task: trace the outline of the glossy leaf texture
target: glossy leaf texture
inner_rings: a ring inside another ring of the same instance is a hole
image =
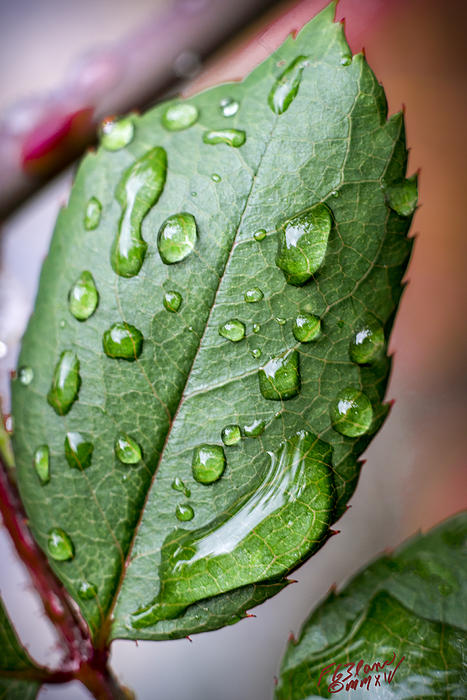
[[[35,680],[28,679],[28,673],[40,671],[32,661],[20,642],[9,619],[1,600],[0,601],[0,697],[4,700],[34,700],[38,694],[41,684]]]
[[[305,622],[298,641],[290,641],[283,661],[275,697],[279,700],[301,700],[342,695],[360,698],[463,698],[467,684],[467,674],[463,657],[467,627],[466,583],[467,579],[467,511],[444,522],[426,534],[415,536],[390,555],[386,555],[377,560],[350,582],[338,595],[333,591]],[[383,667],[379,670],[374,666],[377,662]]]
[[[43,268],[35,309],[24,339],[19,363],[34,374],[30,382],[13,381],[14,440],[20,489],[36,539],[49,554],[53,568],[78,603],[96,636],[111,617],[113,637],[158,639],[176,637],[229,624],[287,584],[287,574],[325,542],[357,484],[360,466],[358,458],[382,423],[389,409],[383,402],[390,364],[386,349],[411,248],[407,233],[415,204],[412,180],[409,195],[404,192],[407,157],[402,113],[387,119],[385,94],[361,54],[351,58],[341,25],[334,23],[332,4],[240,83],[222,85],[184,101],[162,104],[133,121],[132,139],[116,151],[102,147],[86,157],[77,174],[68,205],[60,212],[49,254]],[[48,481],[42,486],[33,466],[34,450],[48,446]],[[404,203],[402,215],[390,207],[390,201]]]

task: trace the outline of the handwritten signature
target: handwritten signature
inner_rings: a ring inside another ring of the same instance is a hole
[[[337,693],[344,689],[347,691],[365,687],[369,691],[371,687],[375,688],[381,685],[382,676],[384,676],[384,682],[391,684],[398,669],[405,657],[401,658],[392,670],[382,671],[385,667],[394,665],[396,658],[396,651],[391,659],[386,660],[382,663],[376,662],[370,665],[366,663],[362,659],[356,663],[340,664],[332,663],[322,669],[318,683],[318,688],[324,676],[329,674],[332,668],[336,665],[328,689],[329,693]],[[360,670],[363,671],[364,677],[359,677]]]

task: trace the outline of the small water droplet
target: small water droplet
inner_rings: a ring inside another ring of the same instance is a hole
[[[183,493],[187,498],[190,497],[191,493],[190,489],[186,487],[185,483],[183,481],[180,477],[175,477],[173,481],[172,480],[171,488],[176,491]]]
[[[340,196],[340,192],[338,190],[334,190],[330,193],[333,198],[338,198]]]
[[[167,292],[164,294],[163,303],[166,310],[175,313],[179,310],[183,300],[181,294],[177,292],[172,290]]]
[[[93,444],[86,439],[83,435],[78,432],[69,432],[66,436],[64,446],[66,459],[71,468],[84,469],[89,467],[92,460]]]
[[[330,412],[332,424],[335,430],[343,435],[350,437],[357,437],[366,433],[370,427],[373,417],[373,410],[370,401],[366,395],[356,388],[348,387],[337,394],[336,398],[332,403]]]
[[[342,57],[340,62],[342,66],[347,66],[351,64],[352,62],[352,56],[349,54],[344,54]]]
[[[225,97],[220,100],[219,106],[220,110],[224,117],[231,117],[235,115],[238,111],[239,107],[239,103],[234,98],[230,97]]]
[[[195,480],[203,484],[210,484],[218,480],[223,474],[226,464],[225,454],[222,446],[209,444],[201,444],[193,451],[192,466],[192,470]]]
[[[7,344],[3,341],[0,340],[0,359],[3,359],[8,353],[8,348]]]
[[[307,57],[303,56],[299,56],[292,61],[275,82],[268,96],[268,103],[273,112],[277,114],[281,114],[287,110],[291,103],[297,95],[301,80],[304,67],[308,65]]]
[[[237,148],[243,145],[246,140],[246,134],[244,130],[230,129],[222,129],[220,130],[212,130],[204,132],[203,137],[203,142],[206,144],[214,145],[223,143],[229,146]]]
[[[265,229],[258,229],[254,234],[254,239],[257,241],[262,241],[266,237],[267,233]]]
[[[195,124],[199,116],[199,112],[196,106],[192,104],[183,102],[179,102],[171,105],[166,109],[162,117],[162,123],[164,127],[170,131],[177,131],[186,129]]]
[[[293,335],[298,342],[306,343],[317,340],[321,331],[321,320],[315,315],[303,312],[298,314],[293,323]]]
[[[33,462],[34,468],[37,474],[42,485],[47,484],[50,479],[50,466],[49,447],[46,445],[42,445],[37,447],[34,453],[33,458]]]
[[[192,191],[191,194],[192,197],[197,197],[198,193],[196,191]]]
[[[240,427],[235,424],[231,424],[233,425],[228,425],[224,427],[221,434],[222,440],[226,446],[230,446],[235,444],[239,442],[241,438],[241,434]]]
[[[264,398],[271,400],[284,400],[289,399],[295,396],[300,392],[299,353],[295,350],[289,350],[277,357],[270,359],[266,365],[258,372],[260,391]]]
[[[380,355],[385,343],[384,329],[377,320],[368,316],[368,317],[358,323],[354,330],[354,334],[350,341],[349,350],[350,359],[357,364],[366,364],[370,362]]]
[[[18,369],[18,379],[20,383],[24,386],[29,386],[33,380],[34,377],[34,373],[31,367],[27,366],[23,366]]]
[[[245,336],[246,329],[244,324],[237,319],[231,319],[219,327],[219,334],[223,337],[233,342],[237,342],[242,340]]]
[[[120,433],[115,442],[115,453],[118,459],[123,463],[132,465],[138,463],[142,458],[142,450],[139,444],[135,440],[125,433]]]
[[[260,301],[264,298],[264,294],[259,287],[255,287],[245,291],[244,298],[247,303],[255,303]]]
[[[50,557],[56,561],[65,561],[73,559],[74,555],[74,547],[71,539],[67,533],[61,528],[52,528],[48,534],[48,550]]]
[[[254,323],[253,326],[253,333],[255,333],[255,334],[260,332],[261,328],[260,324],[256,323]]]
[[[243,426],[242,431],[245,437],[257,437],[261,435],[264,431],[266,424],[266,420],[255,419],[248,425]]]
[[[189,521],[193,519],[194,515],[194,511],[190,504],[177,504],[175,512],[176,516],[179,521]]]
[[[216,173],[213,173],[211,176],[211,180],[217,183],[221,182],[222,179],[220,175]]]
[[[59,359],[55,367],[51,387],[47,395],[48,402],[53,408],[58,415],[64,415],[68,413],[78,396],[81,380],[79,373],[79,361],[75,353],[70,350],[65,350],[61,354]]]
[[[285,325],[286,323],[286,319],[282,317],[276,317],[275,319],[278,324],[281,325]]]
[[[73,284],[69,292],[68,299],[69,310],[76,319],[80,321],[87,320],[93,314],[97,307],[99,298],[97,289],[93,277],[89,271],[83,271]]]
[[[137,328],[124,322],[117,322],[104,332],[103,337],[103,348],[106,355],[111,358],[118,358],[130,361],[134,361],[140,356],[143,345],[143,335]]]
[[[59,327],[62,329],[66,327],[66,323],[65,320],[62,319],[59,323]]]
[[[84,219],[84,225],[86,230],[93,230],[97,228],[100,222],[102,209],[102,205],[98,199],[92,196],[88,201],[86,207]]]
[[[276,264],[283,272],[287,282],[294,285],[302,285],[309,280],[322,264],[325,256],[332,222],[329,210],[324,204],[317,204],[308,211],[289,220],[281,227]]]
[[[148,244],[143,239],[141,233],[141,226],[144,218],[148,212],[157,202],[164,188],[167,168],[167,158],[165,150],[160,147],[155,147],[133,163],[124,173],[117,187],[116,197],[122,209],[118,230],[111,249],[111,261],[112,269],[119,275],[127,278],[135,276],[140,270],[144,260]]]
[[[97,587],[94,583],[85,580],[80,582],[78,589],[78,596],[83,600],[91,600],[97,596]]]
[[[254,359],[258,359],[261,357],[262,353],[261,349],[257,348],[251,350],[251,354]]]
[[[390,207],[398,214],[403,217],[408,217],[412,215],[416,207],[418,199],[417,175],[399,182],[394,182],[384,187],[385,196]]]
[[[159,230],[158,237],[158,248],[162,261],[167,264],[172,264],[180,262],[186,258],[193,250],[195,246],[197,238],[197,227],[195,218],[190,213],[181,213],[170,216],[166,219]]]
[[[118,119],[110,118],[103,121],[100,128],[100,144],[107,150],[112,151],[116,151],[121,149],[128,145],[132,140],[134,136],[134,125],[132,117],[123,117],[125,118]]]

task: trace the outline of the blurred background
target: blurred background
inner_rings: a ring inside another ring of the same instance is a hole
[[[189,698],[193,700],[266,700],[272,697],[274,679],[290,631],[298,632],[301,622],[334,582],[342,583],[381,550],[394,546],[420,528],[426,529],[467,505],[466,357],[467,241],[462,204],[465,195],[467,92],[465,61],[465,30],[467,7],[463,0],[341,0],[337,17],[346,19],[346,30],[354,53],[364,47],[368,61],[385,88],[391,113],[405,105],[410,174],[419,169],[420,204],[411,232],[417,236],[406,289],[389,348],[396,357],[387,399],[396,399],[390,417],[364,456],[368,459],[350,509],[337,524],[342,531],[294,575],[298,582],[254,611],[256,616],[232,627],[185,640],[153,643],[115,642],[111,658],[118,676],[143,700]],[[130,3],[119,0],[0,0],[0,63],[3,67],[0,94],[0,208],[5,216],[0,233],[0,391],[4,412],[9,408],[9,372],[15,368],[18,346],[34,301],[40,267],[46,252],[59,206],[67,199],[75,166],[63,167],[95,139],[96,123],[108,114],[147,106],[169,92],[194,90],[226,79],[240,78],[270,53],[293,29],[297,29],[327,3],[310,0],[294,3],[248,0],[134,0]],[[0,529],[0,590],[19,632],[34,657],[45,663],[58,658],[53,635],[21,565],[17,561],[4,531]],[[84,687],[73,685],[43,688],[40,699],[78,700],[89,697]]]

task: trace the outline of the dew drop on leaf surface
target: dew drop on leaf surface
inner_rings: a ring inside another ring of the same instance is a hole
[[[78,469],[86,469],[91,465],[93,449],[93,444],[88,440],[79,432],[68,432],[65,438],[64,448],[66,459],[70,467]]]
[[[349,344],[349,355],[351,360],[358,364],[367,364],[379,357],[385,345],[384,329],[376,319],[368,317],[358,323],[354,329],[354,333]]]
[[[195,480],[203,484],[210,484],[218,480],[223,474],[226,464],[225,454],[222,446],[209,444],[202,444],[194,448],[192,462],[192,470]]]
[[[48,552],[51,558],[57,561],[65,561],[73,559],[74,555],[74,547],[71,539],[67,533],[61,528],[52,528],[48,534],[48,544],[47,546]]]
[[[251,350],[251,354],[254,359],[258,359],[261,357],[262,353],[261,349],[257,348],[255,348]]]
[[[263,241],[267,234],[265,229],[258,229],[254,234],[254,239],[257,241]]]
[[[243,145],[246,140],[246,135],[245,131],[236,129],[222,129],[218,130],[212,130],[204,132],[203,136],[203,140],[205,144],[213,145],[222,144],[237,148]]]
[[[130,324],[122,322],[117,322],[104,332],[103,337],[103,348],[106,355],[111,358],[117,358],[132,361],[136,360],[141,355],[143,344],[143,335],[138,329]]]
[[[339,392],[331,406],[331,419],[334,429],[343,435],[350,437],[357,437],[366,433],[369,429],[371,425],[373,417],[373,411],[371,403],[367,396],[359,390],[348,386],[347,388]]]
[[[319,337],[321,329],[321,320],[315,315],[304,312],[299,314],[298,314],[293,323],[293,335],[298,342],[307,343],[315,340]]]
[[[245,326],[242,322],[237,319],[231,319],[219,327],[219,334],[223,337],[233,342],[238,342],[242,340],[245,336],[246,331]]]
[[[97,596],[97,586],[90,581],[85,580],[80,582],[78,589],[78,596],[83,600],[91,600]]]
[[[116,151],[121,149],[128,145],[133,140],[135,128],[132,117],[125,117],[120,119],[107,119],[102,122],[100,129],[100,142],[103,148],[110,151]]]
[[[74,402],[78,397],[81,380],[79,373],[79,361],[75,353],[71,350],[65,350],[61,354],[54,371],[51,387],[47,395],[48,402],[53,408],[58,415],[64,415],[69,412]]]
[[[183,212],[169,217],[165,220],[160,229],[158,235],[158,248],[162,261],[167,264],[174,264],[183,261],[194,249],[197,239],[197,228],[195,219],[193,215]]]
[[[305,56],[299,56],[293,60],[276,81],[272,88],[268,98],[268,103],[271,109],[277,114],[281,114],[286,111],[296,96],[300,85],[303,70],[307,64],[307,60]]]
[[[169,106],[165,111],[162,117],[162,123],[165,128],[170,131],[177,131],[186,129],[195,124],[199,116],[198,108],[194,105],[189,103],[180,102]]]
[[[238,111],[239,107],[239,103],[234,98],[230,97],[225,97],[220,100],[219,107],[221,112],[223,116],[228,118],[234,116]]]
[[[190,504],[177,504],[175,512],[176,516],[179,521],[189,521],[193,519],[194,515],[194,511]]]
[[[37,447],[34,453],[33,458],[33,462],[34,468],[39,478],[41,484],[43,485],[49,482],[50,478],[49,453],[49,447],[46,445],[42,445]]]
[[[165,293],[163,299],[163,304],[167,311],[174,313],[178,312],[181,306],[183,300],[182,296],[179,292],[171,290]]]
[[[242,430],[244,437],[257,437],[261,435],[264,431],[266,424],[266,420],[256,419],[247,425],[244,425]]]
[[[115,453],[120,462],[129,465],[137,464],[142,458],[142,451],[140,445],[131,437],[124,433],[120,433],[115,442]]]
[[[102,206],[99,200],[95,197],[91,197],[88,201],[86,207],[84,219],[84,226],[86,230],[93,230],[97,228],[100,222],[102,210]]]
[[[225,445],[228,446],[234,445],[240,441],[241,437],[240,427],[236,424],[232,424],[224,427],[221,434],[222,440]]]
[[[245,291],[244,298],[247,303],[255,303],[260,301],[264,298],[264,294],[259,287],[254,287]]]
[[[186,487],[185,483],[183,481],[180,477],[175,477],[171,484],[171,488],[176,491],[183,493],[187,498],[191,495],[190,489]]]
[[[80,321],[86,321],[95,311],[98,304],[98,292],[92,274],[88,271],[83,271],[73,284],[69,292],[68,299],[69,310],[74,317]]]
[[[260,391],[264,398],[271,400],[282,400],[289,399],[299,394],[300,388],[299,355],[296,350],[290,350],[277,357],[270,359],[264,367],[259,370],[258,374]]]
[[[31,367],[27,366],[21,366],[18,371],[18,379],[20,383],[24,386],[29,386],[33,380],[34,376],[34,373]]]

